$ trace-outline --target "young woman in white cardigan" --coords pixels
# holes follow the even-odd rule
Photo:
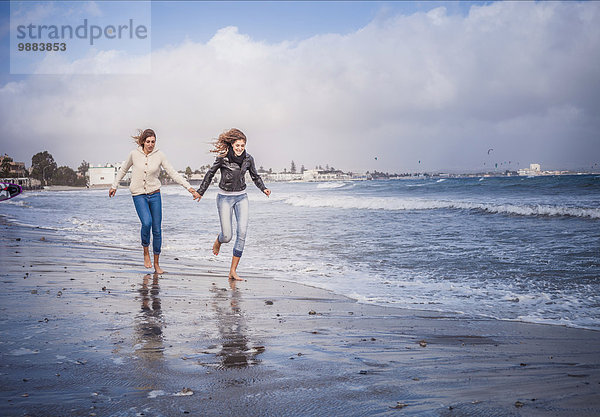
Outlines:
[[[109,198],[114,196],[120,182],[130,168],[132,168],[130,188],[135,208],[141,222],[141,239],[143,250],[145,267],[151,268],[152,264],[149,252],[150,234],[152,230],[152,240],[155,272],[160,274],[164,272],[159,265],[162,239],[161,235],[162,205],[160,191],[161,184],[159,180],[160,168],[162,167],[172,179],[189,191],[195,198],[200,196],[195,190],[171,165],[163,152],[155,148],[156,142],[156,133],[151,129],[147,129],[132,137],[140,147],[131,151],[128,157],[123,163],[109,191]]]

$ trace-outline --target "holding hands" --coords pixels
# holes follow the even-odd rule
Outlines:
[[[192,195],[194,200],[196,200],[196,198],[199,202],[202,197],[195,189],[190,187],[188,190]]]

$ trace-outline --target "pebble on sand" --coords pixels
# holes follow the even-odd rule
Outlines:
[[[194,394],[193,390],[192,390],[189,388],[183,388],[182,390],[174,394],[174,396],[190,396]]]

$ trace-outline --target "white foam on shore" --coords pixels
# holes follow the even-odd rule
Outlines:
[[[418,251],[426,251],[436,242],[435,229],[427,231],[433,238],[413,239],[412,232],[404,232],[413,219],[430,218],[436,221],[465,217],[479,221],[484,227],[490,219],[507,226],[507,233],[514,233],[513,222],[546,226],[552,231],[565,230],[552,227],[554,223],[574,223],[593,230],[600,211],[592,201],[583,208],[526,203],[514,197],[511,204],[494,203],[497,196],[484,194],[481,202],[445,199],[446,195],[435,193],[436,199],[390,196],[387,189],[376,195],[371,194],[374,187],[386,187],[385,181],[374,184],[360,184],[348,193],[350,187],[320,188],[318,184],[297,184],[273,185],[274,193],[269,200],[257,190],[250,191],[251,219],[247,244],[242,265],[244,270],[323,288],[365,303],[477,315],[488,315],[495,318],[557,324],[598,329],[598,307],[600,300],[592,269],[598,265],[588,254],[594,247],[594,234],[581,233],[575,241],[569,233],[565,241],[576,254],[580,249],[587,264],[570,269],[570,264],[558,263],[566,272],[542,278],[543,287],[530,288],[529,274],[552,267],[539,264],[538,259],[545,262],[544,254],[535,250],[532,259],[525,255],[515,257],[513,253],[530,253],[530,247],[510,244],[505,251],[496,251],[494,243],[476,247],[469,244],[483,242],[476,237],[454,253],[457,259],[471,251],[485,251],[493,260],[484,271],[474,264],[463,271],[442,255],[437,263],[434,250],[427,259]],[[23,225],[61,231],[67,240],[138,250],[140,226],[128,190],[110,200],[105,193],[82,191],[88,195],[82,200],[77,192],[40,193],[38,198],[30,197],[31,207],[10,205],[3,216]],[[208,192],[201,204],[192,201],[188,192],[180,187],[165,187],[163,203],[163,249],[165,256],[187,258],[210,269],[228,268],[233,243],[224,246],[221,257],[212,256],[211,246],[220,227],[214,201],[216,191]],[[372,230],[382,232],[382,242],[402,249],[389,252],[382,251],[374,244],[379,238]],[[462,214],[455,211],[400,215],[396,212],[439,210],[464,210]],[[586,220],[553,222],[535,217],[572,217]],[[455,224],[452,230],[445,226],[441,233],[452,231],[470,236],[469,228],[462,233]],[[563,197],[555,200],[539,199],[540,203],[554,200],[565,205],[572,202]],[[400,218],[398,229],[382,221]],[[441,252],[454,250],[450,239],[445,239],[449,247],[439,246]],[[578,279],[569,279],[583,272],[591,283]],[[564,287],[555,286],[554,279],[565,279]],[[468,199],[477,200],[478,194],[466,194]],[[564,238],[557,233],[551,237],[560,242]],[[524,216],[530,219],[512,219],[507,216]],[[488,214],[506,214],[492,219]],[[325,210],[311,210],[304,207],[317,207]],[[507,264],[514,263],[514,269],[508,270]],[[414,256],[415,262],[404,262]],[[341,232],[346,240],[338,240]],[[343,209],[364,210],[350,212]],[[550,297],[561,297],[558,302]]]
[[[413,310],[424,310],[456,314],[478,316],[502,320],[521,321],[543,324],[563,325],[574,327],[600,330],[597,318],[581,315],[573,315],[574,311],[587,311],[590,307],[600,304],[600,295],[591,295],[586,299],[581,299],[573,295],[561,295],[559,299],[539,289],[522,290],[510,283],[492,283],[488,286],[481,286],[474,282],[442,281],[424,277],[416,279],[407,276],[391,279],[349,270],[325,274],[322,269],[315,273],[308,272],[302,276],[291,276],[280,280],[296,282],[331,291],[348,297],[360,303],[395,307]],[[360,282],[360,286],[355,285]]]
[[[34,350],[26,348],[18,348],[20,349],[16,349],[10,352],[10,355],[15,356],[21,356],[25,355],[38,354],[39,352],[39,350]]]
[[[29,207],[29,205],[26,200],[20,199],[10,199],[2,202],[2,204],[15,205],[15,206],[24,207]]]
[[[325,182],[323,183],[319,183],[317,186],[318,189],[334,189],[343,187],[347,185],[347,183],[339,182]]]
[[[461,201],[434,200],[411,198],[388,197],[384,198],[374,197],[359,197],[339,195],[334,196],[292,195],[279,198],[285,203],[297,207],[348,209],[384,210],[395,211],[450,209],[461,210],[473,210],[493,214],[502,214],[524,216],[576,217],[595,219],[600,219],[600,209],[536,204],[491,204]]]
[[[153,390],[148,393],[147,398],[156,398],[158,397],[167,395],[165,391],[161,390]]]

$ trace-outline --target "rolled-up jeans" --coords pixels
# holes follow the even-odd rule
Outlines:
[[[161,251],[161,245],[162,241],[161,232],[162,210],[162,205],[160,192],[156,192],[151,194],[145,194],[133,196],[134,205],[139,218],[141,222],[141,236],[142,246],[149,247],[150,243],[150,231],[152,231],[152,235],[153,253],[158,255]]]
[[[218,194],[216,199],[219,215],[221,227],[221,232],[218,237],[219,243],[226,243],[231,241],[233,234],[233,213],[235,213],[237,226],[236,233],[236,239],[233,250],[233,256],[241,257],[244,249],[249,215],[249,201],[246,193],[239,195],[228,195]]]

